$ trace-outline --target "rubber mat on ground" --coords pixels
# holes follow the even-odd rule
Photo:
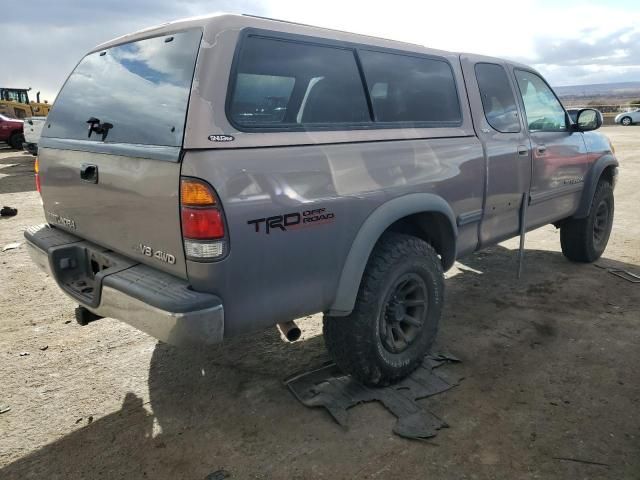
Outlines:
[[[460,362],[457,358],[447,354],[426,356],[423,364],[408,377],[396,384],[380,388],[366,387],[341,371],[332,363],[313,371],[295,375],[284,382],[297,399],[307,407],[324,407],[340,426],[346,427],[348,422],[348,409],[361,403],[376,401],[380,402],[393,414],[398,418],[393,430],[396,434],[409,439],[422,439],[434,437],[439,429],[448,427],[447,423],[421,407],[416,401],[448,390],[458,384],[460,380],[435,370],[445,363]]]

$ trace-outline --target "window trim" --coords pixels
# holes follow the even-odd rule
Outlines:
[[[568,113],[562,102],[561,102],[556,93],[546,80],[542,75],[532,70],[524,68],[513,68],[513,75],[516,86],[518,89],[519,96],[522,103],[522,111],[525,120],[524,125],[528,134],[544,132],[549,133],[572,133],[571,127],[572,123]],[[524,101],[524,96],[521,90],[516,73],[519,71],[531,74],[539,78],[549,89],[564,112],[565,118],[565,130],[548,130],[544,129],[538,130],[531,130],[529,127],[529,122]]]
[[[473,65],[474,73],[482,107],[485,120],[489,126],[491,128],[495,131],[502,134],[518,134],[522,133],[522,126],[520,110],[520,105],[517,96],[521,95],[519,91],[514,93],[514,91],[509,78],[509,73],[506,67],[502,64],[485,61],[477,62]],[[499,66],[503,71],[514,101],[514,105],[516,106],[516,112],[518,116],[518,131],[503,131],[498,129],[493,125],[492,125],[487,116],[483,99],[483,95],[478,78],[478,74],[477,67],[481,65]]]
[[[250,133],[283,132],[307,132],[365,130],[420,128],[461,128],[464,123],[464,115],[458,82],[453,66],[448,58],[441,56],[377,46],[284,32],[249,27],[241,30],[236,44],[228,79],[224,109],[227,122],[235,129],[240,132]],[[352,51],[368,107],[370,120],[366,122],[355,122],[312,124],[305,124],[301,125],[291,124],[268,126],[263,125],[255,127],[240,125],[231,117],[231,102],[234,94],[240,55],[248,37],[264,38],[271,40],[290,42],[313,46],[333,48]],[[362,50],[400,55],[442,61],[448,65],[451,72],[458,104],[459,120],[455,122],[433,121],[407,122],[376,122],[371,98],[359,53]]]

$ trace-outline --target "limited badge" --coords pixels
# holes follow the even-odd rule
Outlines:
[[[234,137],[230,135],[209,135],[208,139],[213,142],[229,142],[234,141]]]

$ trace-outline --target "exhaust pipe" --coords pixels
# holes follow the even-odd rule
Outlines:
[[[293,342],[299,339],[301,335],[301,331],[294,321],[289,321],[282,323],[278,323],[277,326],[280,331],[285,337],[289,342]]]
[[[39,90],[36,94],[36,99],[37,103],[40,103],[40,92]]]

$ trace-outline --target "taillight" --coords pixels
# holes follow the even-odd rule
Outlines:
[[[34,166],[35,178],[36,190],[37,188],[38,193],[41,193],[41,189],[39,171],[39,161],[38,157],[36,157]]]
[[[187,258],[195,260],[212,260],[223,256],[227,251],[224,217],[214,191],[206,182],[194,178],[182,177],[180,188],[181,218],[183,241]]]

